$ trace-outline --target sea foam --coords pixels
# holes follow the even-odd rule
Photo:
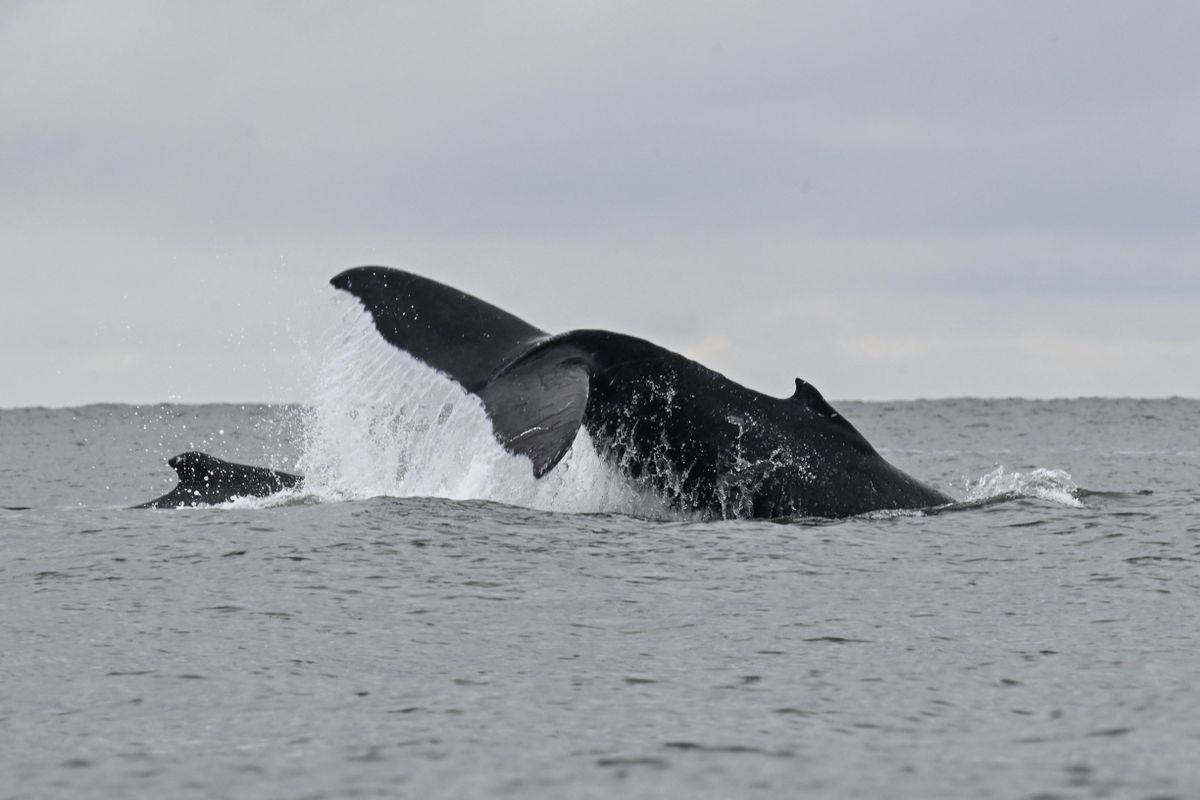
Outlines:
[[[1027,472],[1009,471],[1001,466],[976,481],[969,481],[963,502],[972,504],[989,501],[1031,497],[1078,508],[1083,506],[1078,498],[1079,490],[1069,474],[1062,470],[1036,468]]]
[[[496,440],[481,402],[446,376],[384,341],[366,312],[356,308],[347,314],[345,333],[326,364],[313,404],[303,411],[303,449],[297,466],[305,478],[304,492],[320,499],[358,499],[381,496],[480,499],[550,511],[619,513],[656,517],[669,514],[661,502],[638,491],[598,455],[588,434],[581,428],[568,454],[548,475],[536,480],[529,458],[508,453]]]

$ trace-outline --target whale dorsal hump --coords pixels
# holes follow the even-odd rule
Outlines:
[[[874,449],[862,434],[854,427],[852,423],[833,408],[813,385],[800,378],[795,378],[796,390],[788,402],[800,403],[819,416],[828,420],[847,435],[852,443],[860,450],[867,453],[875,453]]]
[[[794,402],[802,403],[821,416],[827,417],[832,419],[839,418],[840,414],[836,412],[811,383],[797,377],[795,381],[796,390],[790,400]]]
[[[201,452],[189,451],[175,456],[168,460],[168,465],[177,472],[179,485],[166,495],[133,507],[138,508],[169,508],[224,503],[236,497],[254,496],[264,497],[298,485],[302,480],[301,476],[261,467],[252,466],[226,461]]]

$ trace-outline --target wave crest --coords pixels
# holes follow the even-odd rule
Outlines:
[[[968,481],[966,495],[963,499],[964,503],[977,503],[1031,497],[1081,509],[1082,505],[1079,499],[1080,490],[1066,471],[1038,467],[1028,472],[1008,471],[1001,466],[974,482]]]

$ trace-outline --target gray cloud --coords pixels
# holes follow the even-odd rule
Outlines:
[[[342,267],[373,260],[407,266],[489,298],[551,329],[603,324],[671,343],[758,387],[782,392],[798,371],[834,397],[984,394],[1200,394],[1200,380],[1175,365],[1198,354],[1200,327],[1187,310],[1200,294],[1200,100],[1194,82],[1200,63],[1191,40],[1200,12],[1189,3],[1033,3],[391,4],[199,4],[39,2],[6,6],[0,14],[0,161],[0,259],[8,287],[0,308],[0,358],[30,379],[0,393],[0,404],[118,399],[303,399],[310,361],[338,314],[324,281]],[[38,366],[52,358],[74,366],[55,378]]]

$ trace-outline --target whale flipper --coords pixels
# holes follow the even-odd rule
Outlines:
[[[166,495],[133,507],[138,509],[147,508],[171,508],[217,504],[227,502],[237,497],[249,496],[264,497],[298,485],[302,480],[301,476],[269,469],[230,462],[196,451],[189,451],[169,459],[168,464],[178,473],[179,485]]]

